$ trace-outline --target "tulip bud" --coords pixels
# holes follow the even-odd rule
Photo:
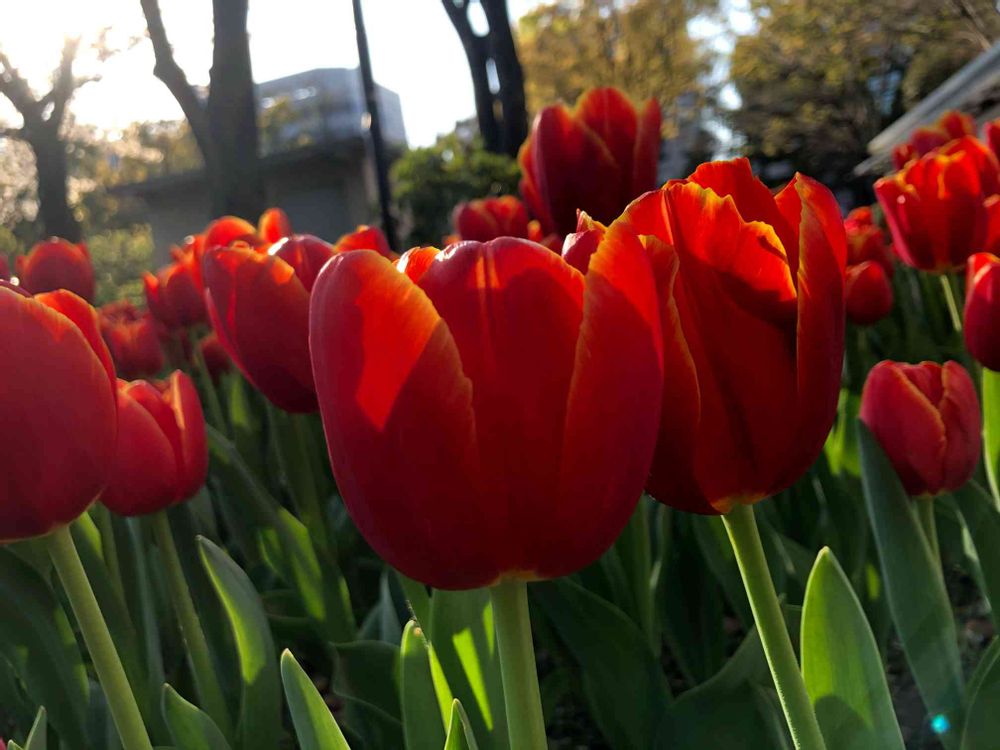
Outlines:
[[[161,268],[155,275],[147,272],[143,278],[147,303],[150,312],[157,320],[170,329],[182,328],[204,322],[207,318],[205,304],[197,268],[197,254],[192,253],[182,256],[173,263]]]
[[[846,310],[848,319],[856,325],[872,325],[887,316],[891,311],[893,303],[893,293],[891,285],[882,266],[874,261],[866,261],[858,265],[847,267],[845,289]]]
[[[208,464],[205,422],[198,394],[190,378],[182,372],[176,371],[159,387],[142,380],[128,382],[120,380],[117,385],[118,417],[118,439],[110,480],[101,497],[101,502],[114,512],[129,516],[153,513],[192,497],[204,483]]]
[[[217,383],[223,374],[232,369],[232,361],[214,331],[201,339],[198,345],[200,349],[201,355],[213,383]]]
[[[265,211],[261,216],[258,223],[258,234],[266,243],[273,243],[292,234],[291,226],[287,214],[280,208],[273,207]]]
[[[982,418],[974,384],[967,371],[956,362],[911,364],[883,361],[870,371],[862,393],[860,417],[884,450],[908,494],[912,496],[933,495],[958,489],[969,480],[978,462],[981,450]]]
[[[1000,258],[990,253],[977,253],[969,258],[967,270],[967,281],[963,331],[967,348],[972,356],[985,367],[991,370],[1000,371]]]
[[[74,244],[57,237],[52,237],[47,240],[37,243],[28,254],[17,258],[16,267],[20,285],[30,293],[35,294],[63,289],[70,291],[88,301],[93,298],[95,289],[94,273],[89,253],[84,243]]]
[[[529,220],[527,209],[517,197],[508,195],[499,197],[479,199],[457,204],[452,215],[452,223],[459,240],[484,242],[501,237],[528,238]]]

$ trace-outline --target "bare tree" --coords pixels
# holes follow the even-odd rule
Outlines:
[[[58,68],[54,71],[50,90],[41,97],[36,96],[25,79],[4,53],[0,51],[0,93],[7,98],[23,119],[21,126],[0,129],[0,135],[23,141],[29,145],[36,163],[39,218],[47,234],[60,236],[74,242],[81,240],[81,229],[69,205],[67,191],[68,172],[66,143],[63,137],[62,128],[68,103],[76,90],[94,77],[78,78],[73,75],[73,65],[81,40],[75,38],[65,41]]]
[[[527,134],[527,120],[523,75],[511,29],[506,0],[442,0],[445,9],[458,34],[468,61],[473,83],[478,124],[486,149],[514,156]],[[489,30],[482,35],[476,33],[470,20],[469,11],[474,2],[478,2],[484,12]]]
[[[165,84],[180,106],[188,122],[203,159],[211,200],[212,215],[233,214],[254,220],[264,209],[264,191],[259,168],[257,116],[246,23],[249,0],[213,0],[214,48],[207,96],[203,97],[189,82],[184,71],[175,61],[163,22],[158,0],[140,0],[155,57],[154,75]]]

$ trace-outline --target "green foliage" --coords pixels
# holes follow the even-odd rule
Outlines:
[[[410,227],[407,242],[409,246],[424,244],[440,245],[443,237],[451,231],[450,217],[455,204],[466,200],[492,195],[516,193],[520,169],[511,157],[486,152],[478,138],[469,141],[464,139],[456,132],[439,138],[433,146],[408,150],[394,163],[391,174],[395,187],[395,196],[402,213],[409,217]]]
[[[94,267],[96,286],[96,304],[100,305],[121,298],[126,298],[137,304],[144,304],[142,273],[151,267],[154,246],[151,231],[148,225],[140,225],[132,228],[111,230],[90,236],[86,240]]]

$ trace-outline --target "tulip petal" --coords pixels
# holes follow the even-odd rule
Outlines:
[[[57,311],[73,322],[89,343],[106,372],[113,391],[116,387],[117,379],[110,353],[100,333],[99,319],[96,312],[90,304],[73,293],[66,290],[57,290],[35,295],[34,299],[41,304]]]
[[[950,361],[943,365],[941,375],[942,395],[938,408],[946,430],[946,443],[944,453],[944,475],[955,488],[962,486],[971,478],[982,453],[982,426],[980,406],[975,386],[967,371],[956,362]]]
[[[363,251],[338,255],[320,272],[311,301],[311,344],[313,364],[332,467],[349,512],[363,535],[380,555],[406,575],[441,588],[471,588],[492,583],[502,571],[499,557],[504,537],[483,513],[487,508],[479,501],[478,452],[471,383],[465,375],[453,336],[423,291],[378,254]]]
[[[168,378],[163,396],[164,400],[172,410],[175,422],[182,438],[178,454],[179,460],[178,499],[184,500],[193,496],[205,482],[208,468],[208,454],[205,419],[197,390],[189,375],[180,371],[176,371]]]

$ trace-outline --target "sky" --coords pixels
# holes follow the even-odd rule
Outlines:
[[[77,68],[80,74],[99,70],[101,79],[80,88],[71,106],[78,121],[113,131],[138,120],[181,119],[181,111],[164,85],[152,75],[153,55],[138,0],[32,0],[17,3],[17,10],[5,13],[0,33],[0,47],[38,91],[45,92],[51,71],[57,66],[64,36],[80,35],[85,42],[94,40],[102,28],[109,28],[108,44],[123,51],[98,67],[84,56]],[[450,131],[456,122],[474,114],[473,89],[460,42],[439,0],[363,0],[375,80],[399,94],[410,145],[432,144],[437,134]],[[350,0],[250,0],[248,25],[254,80],[262,81],[317,67],[355,67],[358,59]],[[164,21],[177,60],[193,84],[207,84],[212,50],[211,2],[207,0],[160,0]],[[539,4],[539,0],[508,0],[509,12],[514,19]],[[0,119],[15,123],[18,119],[4,100],[0,105]]]

